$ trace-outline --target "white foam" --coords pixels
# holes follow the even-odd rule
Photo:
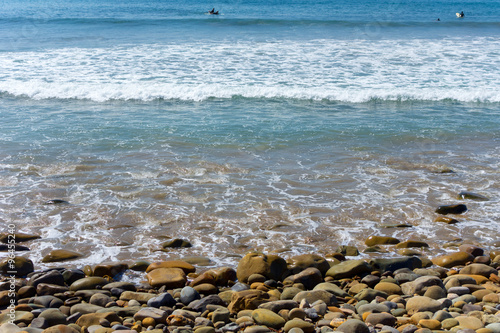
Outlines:
[[[232,98],[236,96],[251,98],[267,98],[322,99],[357,103],[373,100],[438,100],[449,99],[464,102],[500,102],[500,61],[498,55],[500,40],[485,38],[472,40],[462,39],[432,40],[316,40],[304,43],[295,41],[265,42],[224,42],[209,46],[200,42],[91,49],[85,48],[54,49],[37,52],[0,52],[0,66],[3,70],[0,86],[0,92],[37,99],[88,99],[96,101],[174,99],[199,101],[209,98]]]

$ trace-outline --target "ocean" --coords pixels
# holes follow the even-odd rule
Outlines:
[[[344,244],[358,247],[361,259],[375,255],[363,252],[365,239],[371,235],[394,236],[402,241],[413,239],[428,242],[430,249],[417,249],[429,258],[457,248],[453,244],[472,243],[491,249],[500,245],[499,179],[500,170],[500,2],[493,0],[430,1],[366,0],[220,1],[120,0],[29,1],[3,0],[0,18],[0,224],[14,224],[18,232],[39,234],[42,238],[28,243],[31,252],[18,252],[33,259],[36,269],[62,264],[42,264],[42,258],[55,248],[81,252],[82,257],[64,264],[77,267],[113,261],[125,262],[182,259],[201,262],[208,266],[233,265],[248,251],[276,253],[285,258],[304,253],[331,254]],[[438,205],[465,203],[469,210],[453,224],[434,222]],[[165,241],[177,238],[189,240],[193,247],[160,251]],[[490,198],[486,201],[461,200],[456,195],[464,189]],[[47,205],[53,199],[67,200],[68,204]],[[394,248],[388,247],[384,256],[397,256]],[[214,7],[219,16],[206,13]]]

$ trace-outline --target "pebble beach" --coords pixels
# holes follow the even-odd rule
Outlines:
[[[250,252],[241,257],[236,267],[216,267],[207,269],[189,260],[171,260],[152,262],[141,260],[131,263],[104,263],[77,268],[70,264],[76,252],[64,250],[52,250],[43,260],[58,265],[53,268],[38,270],[27,255],[20,256],[18,251],[13,251],[0,264],[2,279],[0,286],[0,333],[106,333],[111,332],[134,333],[144,332],[159,333],[218,333],[233,332],[256,333],[278,332],[303,333],[325,333],[335,331],[347,333],[429,333],[433,332],[478,333],[500,333],[500,279],[497,268],[500,264],[500,251],[490,246],[457,243],[455,250],[440,256],[423,256],[417,251],[428,247],[427,243],[413,239],[401,241],[393,237],[369,236],[365,241],[367,252],[380,253],[369,259],[359,259],[359,250],[352,246],[340,246],[338,251],[327,255],[305,254],[284,258],[277,254]],[[462,204],[437,207],[438,220],[451,222],[453,216],[463,213],[468,207]],[[11,236],[21,243],[28,243],[40,236],[18,233]],[[188,240],[176,239],[167,243],[173,249],[190,246]],[[389,257],[383,248],[397,251],[398,255]],[[123,278],[132,274],[138,278],[133,281]],[[468,198],[479,199],[472,192]],[[7,244],[8,234],[1,238]]]

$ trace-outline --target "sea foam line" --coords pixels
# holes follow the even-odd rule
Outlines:
[[[4,68],[4,73],[0,78],[0,93],[35,99],[86,99],[100,102],[112,100],[139,100],[172,99],[201,101],[210,98],[281,98],[325,100],[360,103],[376,100],[400,101],[413,100],[454,100],[464,102],[500,102],[500,41],[485,38],[472,41],[464,40],[354,40],[350,41],[320,40],[303,43],[295,41],[263,42],[223,42],[212,47],[199,42],[179,44],[140,45],[105,48],[72,48],[47,50],[36,52],[8,52],[0,54],[0,67]]]

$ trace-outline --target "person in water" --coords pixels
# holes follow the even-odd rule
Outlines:
[[[217,11],[216,13],[215,8],[213,8],[210,12],[209,10],[209,14],[219,15],[217,14],[220,12]]]
[[[457,16],[460,18],[463,18],[464,16],[464,12],[462,11],[458,14],[457,12]]]

